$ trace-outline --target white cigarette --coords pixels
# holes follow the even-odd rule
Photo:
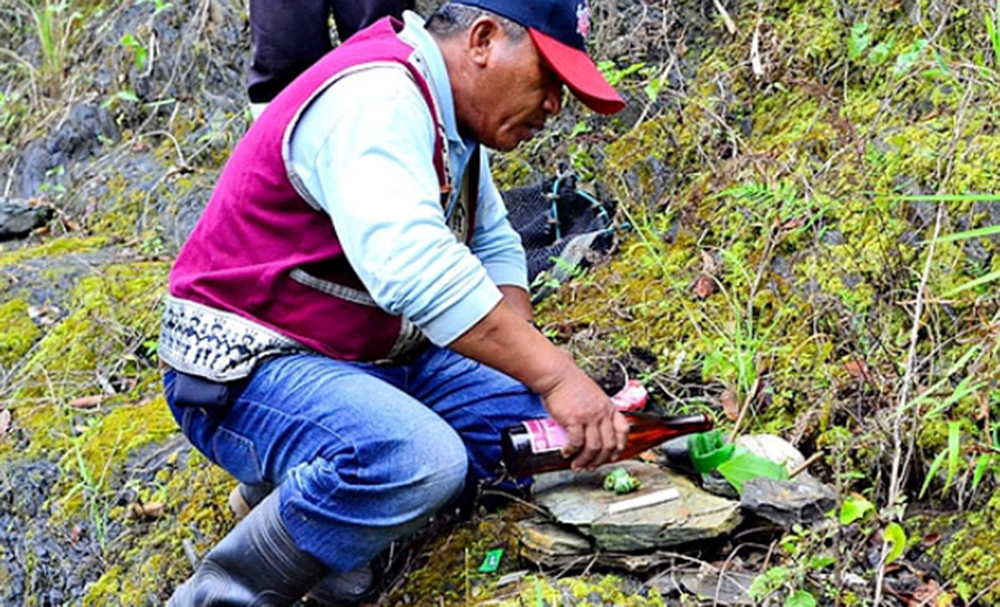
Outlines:
[[[626,511],[671,501],[680,497],[679,491],[675,488],[669,488],[641,496],[610,504],[608,508],[609,514],[614,514]]]

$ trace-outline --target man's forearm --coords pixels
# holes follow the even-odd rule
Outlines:
[[[501,285],[499,288],[503,295],[503,301],[519,316],[530,323],[533,323],[534,317],[529,295],[527,291],[520,287],[511,285]]]
[[[554,345],[509,304],[506,297],[474,326],[449,345],[452,350],[490,366],[520,381],[541,397],[545,406],[553,418],[567,430],[567,441],[562,450],[564,456],[573,456],[573,468],[589,468],[607,462],[624,449],[628,425],[603,391],[577,367],[571,356]],[[527,302],[526,292],[511,294],[514,301]]]
[[[490,366],[520,381],[537,393],[544,395],[559,378],[575,367],[571,357],[553,344],[525,320],[531,320],[531,314],[526,292],[516,287],[501,287],[505,298],[478,323],[449,345],[452,350]]]

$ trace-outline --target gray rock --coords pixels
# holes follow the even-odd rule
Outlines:
[[[980,239],[968,239],[962,245],[962,250],[973,263],[981,267],[987,267],[992,257],[992,251],[986,248]]]
[[[30,204],[22,201],[0,199],[0,241],[6,241],[25,237],[34,229],[43,225],[52,217],[52,208]]]
[[[845,244],[846,240],[843,232],[838,229],[834,228],[826,231],[822,234],[821,239],[822,243],[828,245],[840,245]]]
[[[536,519],[522,520],[517,525],[522,546],[530,551],[550,556],[556,556],[560,557],[586,555],[593,552],[593,547],[590,541],[584,536],[574,531],[550,522]]]
[[[792,259],[785,255],[776,254],[771,264],[771,269],[781,280],[789,283],[794,281],[795,277],[794,273],[795,269],[795,265]],[[772,287],[776,289],[777,291],[777,287]]]
[[[671,561],[672,556],[664,553],[627,554],[623,553],[598,552],[593,546],[591,540],[579,533],[551,522],[534,519],[517,522],[519,534],[521,556],[547,569],[569,570],[582,570],[592,563],[599,566],[639,573],[645,572]]]
[[[117,130],[110,114],[105,108],[83,104],[78,104],[70,110],[65,121],[45,137],[34,141],[27,145],[21,157],[14,191],[24,197],[35,196],[42,188],[43,184],[55,185],[64,182],[68,176],[63,174],[71,165],[97,154],[107,142],[118,138]]]
[[[743,493],[741,497],[741,507],[773,523],[789,528],[795,524],[806,523],[820,519],[836,505],[836,496],[833,490],[809,475],[803,475],[792,480],[784,481],[765,478],[757,478],[743,483]]]
[[[592,472],[562,471],[539,475],[535,481],[534,489],[535,502],[547,509],[559,523],[572,527],[593,540],[594,545],[602,551],[623,552],[642,552],[725,535],[735,529],[742,519],[738,502],[711,495],[680,474],[638,461],[628,461],[604,466]],[[680,492],[680,499],[611,515],[607,509],[611,503],[674,487]],[[625,467],[629,473],[642,481],[642,487],[637,492],[622,496],[603,490],[603,478],[617,466]]]
[[[665,458],[664,463],[671,468],[690,476],[698,475],[689,456],[688,441],[689,436],[682,436],[667,441],[655,449],[661,453]]]
[[[681,592],[695,595],[698,599],[724,605],[752,605],[756,602],[748,595],[748,590],[757,574],[740,571],[721,571],[715,567],[704,565],[699,570],[685,571],[670,571],[666,574],[654,577],[646,582],[647,586],[658,589],[663,593]]]
[[[712,494],[728,499],[739,500],[740,496],[735,487],[716,470],[710,474],[703,475],[701,481],[702,488]]]
[[[933,224],[936,218],[937,208],[937,203],[928,201],[914,201],[906,203],[912,212],[914,216],[911,220],[911,224],[919,230],[921,230]],[[918,194],[922,192],[914,192],[914,194]]]

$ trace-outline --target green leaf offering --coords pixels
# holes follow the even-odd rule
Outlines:
[[[629,493],[641,487],[641,481],[637,478],[629,474],[625,468],[618,467],[605,477],[603,485],[605,490],[613,491],[617,494],[624,494]]]
[[[726,444],[719,429],[708,432],[689,435],[687,441],[689,457],[696,470],[701,474],[709,474],[733,456],[735,445],[731,444]]]
[[[785,480],[789,478],[786,468],[769,460],[744,450],[738,450],[733,457],[718,466],[719,473],[741,494],[743,489],[743,483],[756,478],[769,478],[777,480]]]

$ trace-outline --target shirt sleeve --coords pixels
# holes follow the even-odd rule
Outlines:
[[[386,66],[366,70],[347,76],[330,87],[306,109],[290,140],[291,168],[313,202],[329,214],[346,257],[376,303],[388,313],[403,316],[418,326],[433,343],[444,346],[458,338],[493,309],[503,297],[481,261],[448,230],[440,200],[440,186],[433,164],[435,124],[425,101],[404,67]]]
[[[473,252],[482,262],[490,278],[498,285],[514,285],[528,290],[526,260],[521,237],[513,228],[507,218],[507,211],[504,201],[492,179],[487,154],[485,148],[481,154],[479,203],[477,209],[476,224],[471,246]]]

